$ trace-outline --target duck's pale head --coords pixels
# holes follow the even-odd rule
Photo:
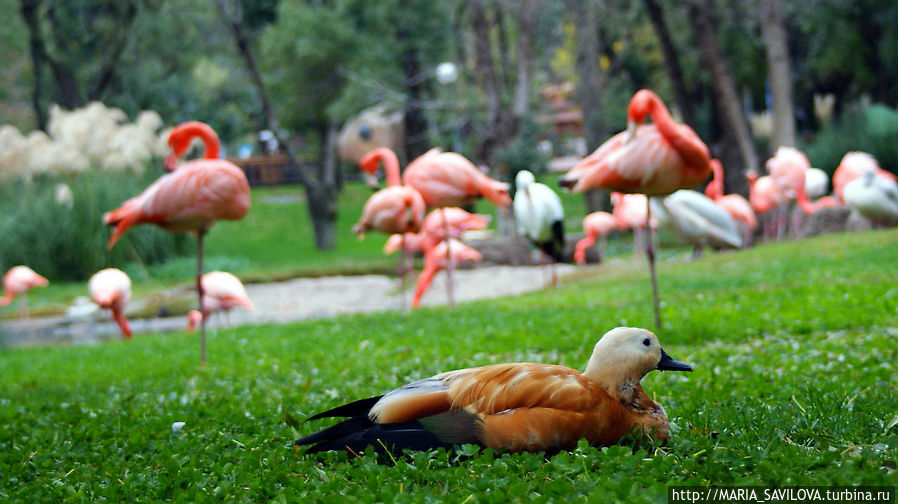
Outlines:
[[[653,370],[682,371],[693,371],[692,366],[672,358],[662,349],[656,335],[650,331],[642,328],[619,327],[606,332],[596,344],[584,374],[610,391],[618,389],[621,385],[638,383],[649,372]]]

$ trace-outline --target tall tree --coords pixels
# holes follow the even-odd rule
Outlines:
[[[782,4],[781,0],[762,0],[760,12],[761,25],[768,65],[768,72],[773,105],[773,129],[771,139],[771,147],[787,146],[794,147],[796,143],[795,121],[792,94],[792,72]]]
[[[709,71],[713,95],[724,131],[723,143],[733,142],[737,147],[741,161],[741,169],[756,169],[758,165],[758,158],[728,63],[718,40],[710,6],[703,0],[691,0],[688,9],[693,31],[703,60]],[[722,147],[720,156],[724,162],[724,166],[733,167],[738,161],[734,159],[727,159],[726,149]],[[737,173],[741,170],[731,168],[728,173]]]
[[[89,101],[101,99],[109,88],[129,39],[132,26],[142,6],[148,0],[75,0],[64,2],[48,2],[40,0],[21,0],[19,8],[29,30],[34,79],[33,106],[39,123],[45,122],[43,83],[43,68],[48,67],[54,83],[54,93],[49,97],[65,108],[77,108]]]
[[[604,120],[605,114],[603,107],[603,94],[607,81],[607,75],[601,70],[599,62],[603,44],[599,35],[600,26],[599,19],[599,3],[589,0],[567,0],[568,8],[573,18],[575,30],[575,65],[578,76],[577,97],[583,116],[583,130],[587,152],[592,152],[608,138],[608,128]],[[585,193],[585,199],[588,212],[609,209],[608,191],[595,190]]]
[[[672,85],[677,104],[685,122],[692,127],[696,127],[692,102],[689,97],[675,45],[665,22],[662,9],[657,0],[642,0],[660,43],[664,58],[665,67]]]
[[[234,40],[250,74],[261,103],[263,122],[287,153],[291,167],[298,176],[306,191],[307,204],[313,226],[317,248],[324,250],[335,248],[336,240],[337,196],[339,180],[335,152],[337,129],[333,121],[318,122],[318,127],[322,139],[319,160],[314,174],[308,165],[302,165],[290,141],[283,136],[257,63],[251,41],[262,27],[274,21],[277,14],[277,1],[253,2],[242,0],[219,0],[219,8],[224,20],[233,34]]]

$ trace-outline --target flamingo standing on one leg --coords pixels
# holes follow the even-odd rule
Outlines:
[[[90,277],[88,284],[88,289],[93,302],[103,309],[111,310],[115,321],[118,325],[125,339],[132,339],[132,330],[124,314],[124,310],[131,297],[131,281],[127,274],[116,268],[108,268],[99,271]]]
[[[723,180],[723,168],[721,162],[716,159],[712,159],[711,164],[713,175],[712,181],[706,186],[705,195],[712,200],[729,213],[732,218],[742,226],[744,234],[743,246],[748,248],[751,244],[751,238],[758,225],[757,217],[752,209],[750,202],[740,195],[735,193],[724,195]]]
[[[402,181],[407,185],[415,188],[422,196],[426,205],[432,207],[464,206],[473,202],[479,197],[486,197],[500,207],[504,207],[512,203],[508,194],[509,185],[487,177],[471,162],[459,154],[451,152],[443,152],[439,149],[435,148],[415,159],[406,167]],[[395,153],[386,148],[378,148],[366,155],[360,162],[360,168],[369,173],[375,173],[382,162],[389,185],[399,184],[400,176],[399,164]],[[448,261],[447,275],[449,280],[447,284],[450,307],[454,305],[452,290],[452,270],[454,261]],[[448,228],[448,222],[444,216],[444,228]]]
[[[898,181],[898,178],[892,173],[885,170],[881,169],[876,159],[870,154],[863,152],[853,151],[845,154],[835,171],[832,178],[833,192],[840,203],[846,203],[843,192],[846,185],[852,181],[863,176],[868,171],[874,172],[875,175],[889,179],[893,181]]]
[[[243,284],[237,277],[230,273],[221,271],[213,271],[202,275],[203,295],[203,319],[207,318],[212,312],[223,311],[230,325],[229,313],[232,308],[240,306],[250,310],[254,310],[254,305],[250,299]]]
[[[23,265],[19,265],[11,268],[3,275],[3,284],[5,295],[0,298],[0,307],[5,307],[12,303],[16,295],[21,295],[20,308],[20,318],[28,318],[27,292],[33,288],[38,287],[45,287],[50,283],[47,279],[28,267]]]
[[[442,242],[425,253],[424,262],[424,267],[417,280],[412,306],[418,308],[422,297],[428,290],[436,274],[443,269],[448,269],[450,262],[456,267],[463,262],[483,260],[481,254],[476,250],[465,245],[459,240],[453,238]]]
[[[145,223],[155,224],[169,231],[195,233],[198,239],[196,280],[200,310],[202,310],[203,237],[217,220],[238,220],[244,217],[249,210],[250,204],[249,184],[242,170],[231,162],[219,159],[202,159],[184,162],[175,170],[159,178],[139,195],[127,200],[118,208],[104,215],[104,223],[116,227],[107,245],[111,248],[122,234],[133,226]],[[169,136],[169,144],[176,148],[184,138],[197,136],[195,128],[182,129],[176,127]],[[206,363],[205,318],[201,324],[201,362]]]
[[[513,210],[519,234],[525,237],[540,249],[541,262],[544,266],[548,258],[555,262],[561,261],[565,243],[563,224],[564,210],[559,196],[546,185],[536,182],[533,174],[527,170],[520,170],[516,176],[516,191],[513,203]],[[553,267],[551,273],[551,285],[557,284],[557,275]]]
[[[575,246],[574,259],[578,265],[582,265],[586,263],[586,250],[594,244],[597,240],[600,240],[599,251],[600,258],[606,247],[606,236],[616,229],[618,225],[617,220],[612,213],[601,211],[597,211],[586,215],[583,220],[583,229],[586,236],[578,241]]]
[[[690,127],[674,122],[663,102],[654,92],[643,88],[634,95],[628,106],[628,129],[612,137],[560,179],[560,184],[574,192],[582,192],[590,189],[603,188],[625,193],[642,193],[652,197],[670,194],[679,189],[691,187],[705,182],[711,174],[709,149]],[[654,252],[650,236],[646,248],[652,280],[656,327],[661,327],[660,306],[654,262]],[[650,116],[653,124],[643,124]],[[651,210],[647,203],[647,214],[650,219]]]

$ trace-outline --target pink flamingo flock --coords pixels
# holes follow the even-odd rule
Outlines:
[[[675,122],[664,103],[653,91],[643,89],[634,94],[627,108],[627,129],[613,136],[561,177],[559,184],[573,193],[602,188],[612,191],[613,212],[593,212],[583,219],[584,238],[575,244],[574,261],[584,265],[588,249],[599,242],[602,251],[609,233],[633,228],[635,248],[644,245],[652,280],[656,327],[662,327],[652,232],[660,223],[673,227],[681,237],[700,245],[716,241],[699,235],[725,220],[742,229],[739,241],[717,234],[717,245],[748,247],[760,220],[764,238],[781,237],[785,226],[787,204],[791,201],[805,214],[847,204],[875,222],[898,220],[898,177],[880,168],[873,156],[856,151],[846,154],[832,177],[833,196],[825,195],[828,180],[823,172],[812,168],[805,154],[795,148],[782,147],[766,162],[767,176],[748,170],[749,198],[724,192],[723,167],[691,127]],[[459,241],[465,231],[487,228],[489,217],[470,213],[459,207],[485,197],[503,210],[511,204],[508,184],[490,178],[461,154],[432,149],[410,162],[402,174],[396,153],[387,148],[376,148],[360,159],[358,167],[372,179],[382,166],[388,186],[371,195],[354,230],[361,240],[369,230],[389,235],[383,253],[401,252],[398,269],[403,285],[409,255],[423,253],[424,266],[415,286],[412,306],[417,308],[438,271],[446,269],[449,304],[453,305],[452,270],[464,261],[481,261],[480,253]],[[201,361],[206,361],[205,328],[210,313],[238,307],[254,308],[241,281],[226,272],[203,273],[203,237],[217,220],[243,219],[250,207],[249,186],[241,168],[219,157],[220,141],[213,129],[201,122],[191,120],[172,129],[168,141],[171,151],[163,163],[167,173],[140,193],[104,215],[103,222],[114,228],[107,245],[111,248],[130,227],[151,223],[172,232],[189,232],[197,236],[197,310],[192,310],[189,321],[201,327]],[[551,256],[559,260],[564,243],[560,230],[564,212],[553,190],[536,182],[530,171],[520,171],[514,207],[519,229]],[[125,339],[133,334],[124,312],[131,295],[131,281],[124,272],[111,267],[93,274],[88,285],[91,297],[100,308],[110,310]],[[7,306],[20,295],[22,316],[27,316],[27,290],[49,284],[47,279],[25,266],[16,266],[4,274],[0,306]],[[203,158],[179,163],[197,137],[205,144]],[[551,203],[551,212],[535,212],[544,201]],[[703,194],[687,189],[707,182]],[[536,227],[535,218],[547,221]],[[714,208],[715,217],[705,212]]]

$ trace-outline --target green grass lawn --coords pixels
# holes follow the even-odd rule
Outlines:
[[[898,232],[893,230],[835,235],[708,256],[697,262],[675,259],[662,262],[659,272],[665,326],[656,333],[671,356],[695,365],[694,374],[652,372],[643,382],[648,393],[665,407],[673,425],[666,446],[593,448],[585,445],[550,458],[537,454],[510,454],[462,449],[463,458],[440,451],[390,459],[367,453],[359,458],[339,452],[309,457],[292,447],[292,440],[329,422],[300,423],[313,413],[449,369],[508,361],[531,361],[562,364],[582,369],[597,338],[617,325],[652,327],[650,284],[642,260],[591,269],[559,288],[512,298],[416,311],[408,317],[389,313],[216,331],[210,337],[208,366],[199,366],[196,335],[147,335],[97,346],[4,350],[0,356],[0,500],[11,502],[114,501],[135,500],[282,502],[430,502],[589,501],[664,502],[670,484],[874,484],[895,485],[898,454],[898,390],[895,383],[898,346],[898,287],[894,267],[898,262]],[[181,432],[172,432],[172,422],[186,422]]]

